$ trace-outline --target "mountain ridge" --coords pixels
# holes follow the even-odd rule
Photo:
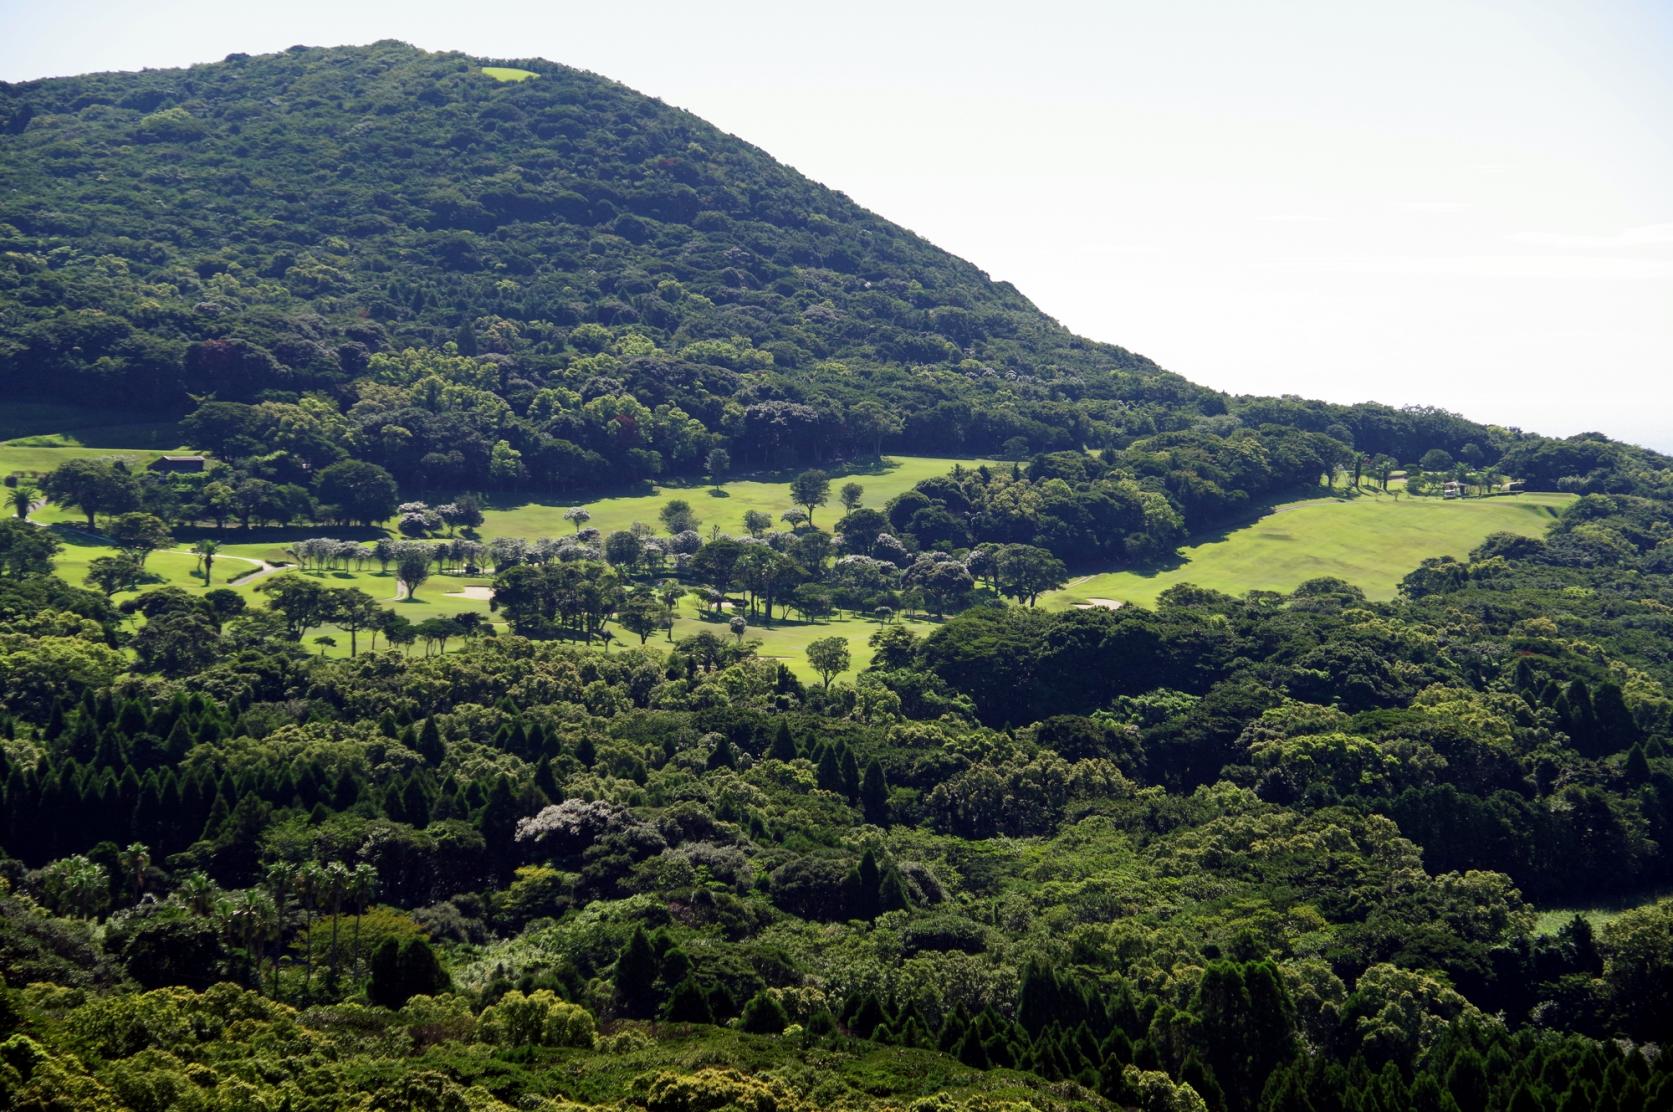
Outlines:
[[[22,400],[84,399],[179,416],[204,403],[285,406],[280,424],[310,426],[302,473],[330,461],[329,441],[421,488],[524,483],[558,491],[702,470],[708,451],[722,446],[743,466],[792,466],[894,451],[1020,458],[1058,450],[1124,452],[1147,437],[1201,430],[1219,438],[1273,423],[1334,437],[1360,455],[1391,454],[1407,463],[1432,447],[1491,462],[1529,436],[1437,410],[1228,395],[1194,383],[1127,349],[1077,336],[1005,283],[693,115],[605,77],[542,59],[481,59],[384,40],[365,47],[302,47],[181,68],[0,83],[0,383]],[[534,80],[501,82],[481,71],[501,62],[537,73]]]

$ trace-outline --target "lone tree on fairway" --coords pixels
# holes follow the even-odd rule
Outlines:
[[[137,587],[143,575],[143,567],[139,558],[132,553],[122,552],[112,556],[95,558],[89,564],[85,582],[100,589],[109,595]]]
[[[822,677],[824,689],[828,690],[834,678],[850,668],[851,656],[847,641],[841,637],[833,636],[812,641],[805,650],[809,664]]]
[[[796,477],[790,484],[790,491],[793,502],[806,510],[811,525],[814,507],[825,505],[829,497],[830,481],[825,472],[816,469],[804,472]]]
[[[653,595],[634,595],[617,612],[617,623],[639,637],[642,646],[653,633],[663,628],[667,607]]]
[[[218,541],[205,539],[200,541],[194,546],[193,551],[198,557],[203,567],[205,589],[212,584],[212,568],[220,546]]]
[[[374,627],[383,610],[370,594],[356,588],[346,588],[335,592],[335,610],[333,617],[335,624],[350,636],[351,657],[357,655],[357,633]]]
[[[149,513],[133,512],[120,515],[109,523],[109,532],[116,546],[125,551],[134,554],[143,566],[150,552],[164,547],[170,543],[172,536],[168,526],[161,518]]]
[[[427,552],[416,548],[400,552],[396,562],[396,572],[399,582],[405,586],[407,601],[415,601],[418,588],[430,577],[430,557]]]
[[[846,512],[851,513],[860,507],[862,503],[864,492],[863,486],[859,482],[849,481],[840,488],[839,495],[840,502]]]
[[[26,520],[31,512],[38,507],[41,497],[39,489],[30,483],[22,482],[9,490],[8,497],[18,520]]]
[[[730,471],[731,461],[729,453],[724,448],[715,448],[708,453],[706,459],[706,468],[712,487],[718,489],[721,485],[725,475]]]
[[[48,497],[59,504],[77,506],[86,516],[89,530],[96,528],[96,515],[123,513],[136,509],[139,504],[139,485],[131,473],[113,463],[90,459],[75,459],[62,464],[42,480],[42,489]]]
[[[667,532],[672,535],[696,529],[699,520],[689,503],[683,499],[672,499],[659,509],[659,518]]]
[[[592,518],[590,512],[583,507],[576,507],[566,511],[563,515],[564,519],[572,523],[577,533]]]

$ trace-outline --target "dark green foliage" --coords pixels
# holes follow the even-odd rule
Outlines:
[[[635,1018],[648,1018],[655,1013],[661,998],[657,986],[660,964],[642,927],[637,927],[616,959],[613,978],[617,1005],[624,1015]]]
[[[783,1006],[775,994],[763,991],[752,997],[745,1005],[740,1018],[740,1029],[755,1034],[778,1034],[784,1030],[789,1021]]]
[[[367,995],[374,1004],[390,1008],[398,1008],[414,995],[434,995],[446,989],[451,982],[429,943],[422,939],[412,939],[400,944],[394,939],[386,939],[372,955]]]
[[[463,57],[383,43],[371,47],[302,51],[176,71],[161,113],[119,108],[81,122],[84,175],[52,174],[53,121],[75,111],[86,82],[69,78],[8,87],[3,105],[34,125],[4,134],[5,196],[28,197],[0,210],[0,221],[26,230],[21,250],[48,252],[68,234],[82,240],[89,257],[127,252],[139,271],[165,262],[185,288],[164,313],[145,316],[139,300],[153,291],[75,266],[51,286],[58,312],[28,311],[10,329],[27,377],[145,407],[183,405],[187,391],[240,405],[272,391],[331,389],[362,373],[372,353],[451,344],[463,357],[509,357],[539,385],[576,359],[608,359],[608,372],[635,394],[652,382],[690,381],[675,400],[684,413],[708,415],[753,375],[774,385],[747,403],[729,455],[741,465],[816,460],[837,447],[869,453],[905,437],[924,450],[994,451],[1018,436],[1038,448],[1068,448],[1091,427],[1147,429],[1158,412],[1209,396],[1124,350],[1075,339],[1012,290],[703,123],[602,79],[546,62],[529,62],[539,79],[500,85],[472,71]],[[651,434],[623,443],[564,418],[517,416],[503,429],[415,405],[368,414],[375,460],[405,479],[443,478],[474,487],[519,478],[489,470],[493,442],[504,437],[530,471],[569,483],[604,480],[614,467],[648,475],[657,461],[694,474],[706,466],[708,445]],[[191,203],[114,205],[73,183],[119,164],[127,172],[213,174],[232,164],[274,183],[266,195],[234,179]],[[996,368],[1026,361],[1035,370],[1000,393],[981,387],[975,421],[961,390],[932,386],[907,368],[928,364],[952,368],[969,359]],[[268,314],[210,280],[236,269],[281,287],[291,313]],[[247,109],[328,74],[335,93],[293,113]],[[835,359],[878,378],[865,392],[809,375],[818,360]],[[615,343],[628,329],[656,339],[660,353],[619,360]],[[308,167],[347,158],[355,171],[320,190]],[[214,433],[216,451],[236,451],[251,431],[223,418]],[[476,174],[475,158],[523,166],[521,173]],[[400,128],[361,127],[336,148],[365,112]],[[1078,407],[1061,400],[1050,382],[1074,383]],[[1138,393],[1150,398],[1136,413],[1115,402]],[[274,220],[288,227],[283,240],[263,234]],[[312,196],[309,206],[283,204],[283,195]],[[12,303],[34,307],[42,289]],[[219,295],[214,313],[192,307]],[[380,436],[398,424],[405,439]]]
[[[686,116],[597,79],[538,62],[532,83],[493,85],[465,58],[385,45],[0,87],[0,221],[14,265],[0,285],[0,344],[8,372],[177,414],[200,396],[183,434],[219,457],[207,475],[142,475],[108,463],[66,468],[50,485],[95,523],[136,510],[187,527],[383,521],[407,487],[578,487],[739,466],[801,471],[894,446],[1003,452],[1010,467],[957,467],[873,508],[846,493],[836,536],[799,521],[679,544],[681,562],[629,530],[602,549],[528,547],[495,571],[498,636],[445,619],[388,625],[312,566],[265,579],[251,609],[238,591],[164,587],[121,604],[45,575],[57,533],[7,522],[0,545],[0,960],[10,981],[87,988],[0,991],[0,1037],[18,1028],[137,1108],[176,1099],[147,1079],[175,1058],[251,1086],[329,1068],[378,1107],[460,1107],[487,1092],[510,1107],[572,1099],[660,1108],[772,1103],[750,1085],[789,1085],[808,1107],[1038,1088],[1061,1106],[1168,1106],[1187,1082],[1217,1111],[1668,1107],[1668,1031],[1673,871],[1673,619],[1666,460],[1591,436],[1553,443],[1435,411],[1218,396],[1055,328],[1016,294]],[[1056,611],[1039,595],[1074,570],[1166,561],[1182,537],[1247,513],[1254,502],[1431,450],[1581,493],[1541,540],[1493,536],[1467,557],[1427,561],[1389,602],[1327,577],[1285,595],[1174,588],[1151,609]],[[878,616],[871,667],[813,686],[726,635],[726,602],[696,637],[598,648],[633,604],[660,609],[665,577],[726,592],[753,625],[855,612]],[[483,1042],[483,1007],[578,1019],[563,1000],[596,1008],[611,1049]],[[127,1022],[133,989],[224,982],[256,988],[226,1021]],[[295,641],[328,622],[449,651],[318,659]],[[94,1047],[219,1027],[239,1031],[240,1049]],[[445,553],[432,547],[384,561],[416,587]],[[1540,933],[1533,912],[1554,906],[1619,910]],[[807,472],[792,496],[827,525],[828,481]],[[0,1087],[37,1058],[16,1040],[0,1056]],[[149,522],[119,527],[136,550],[157,537]],[[462,495],[451,526],[481,524]],[[716,518],[687,504],[666,525]]]
[[[695,979],[687,978],[678,983],[662,1008],[662,1018],[672,1022],[685,1023],[713,1023],[714,1017],[709,996]]]

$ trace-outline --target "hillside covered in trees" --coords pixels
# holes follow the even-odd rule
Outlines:
[[[0,372],[9,397],[115,404],[173,419],[211,459],[178,472],[78,456],[42,477],[9,476],[0,540],[0,1109],[774,1112],[797,1110],[1259,1112],[1560,1112],[1673,1108],[1673,472],[1665,458],[1593,435],[1557,441],[1439,411],[1216,395],[1119,349],[1075,339],[1006,287],[689,116],[594,76],[531,60],[528,80],[502,82],[471,58],[388,43],[0,87]],[[1286,593],[1171,587],[1153,606],[1048,610],[1034,604],[1076,568],[1164,562],[1187,536],[1345,475],[1351,489],[1414,497],[1445,482],[1485,498],[1506,481],[1572,493],[1541,538],[1497,532],[1463,557],[1424,559],[1385,603],[1330,575]],[[577,506],[562,537],[484,536],[484,506],[500,491],[576,491],[656,476],[810,467],[902,446],[1009,458],[923,479],[876,505],[809,469],[789,482],[790,513],[701,525],[687,500],[606,534]],[[748,628],[836,611],[878,615],[863,668],[835,637],[807,647],[819,683],[758,652]],[[265,525],[294,531],[291,566],[230,587],[214,538]],[[491,581],[492,614],[430,611],[427,579],[469,566]],[[191,535],[202,580],[157,587],[143,569]],[[676,639],[670,608],[689,592],[732,624]],[[385,601],[352,585],[375,562],[405,593]],[[72,584],[66,539],[109,546]]]

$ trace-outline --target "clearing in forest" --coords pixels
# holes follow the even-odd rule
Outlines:
[[[1074,580],[1064,589],[1042,597],[1039,605],[1062,609],[1103,598],[1150,607],[1164,590],[1184,582],[1238,596],[1252,590],[1290,591],[1313,577],[1334,576],[1360,587],[1371,600],[1393,599],[1400,580],[1426,558],[1449,555],[1460,559],[1495,531],[1542,537],[1557,513],[1575,497],[1571,494],[1534,493],[1478,499],[1398,498],[1366,492],[1354,498],[1314,497],[1280,504],[1256,521],[1216,535],[1182,549],[1179,561],[1161,570],[1108,572]]]

